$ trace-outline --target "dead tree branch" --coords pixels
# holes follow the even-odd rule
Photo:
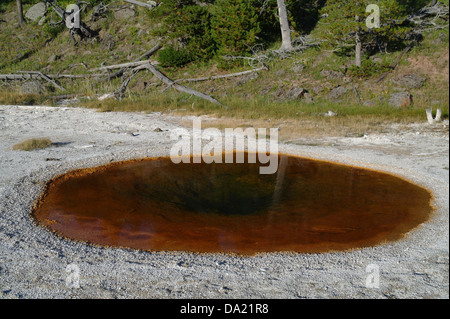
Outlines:
[[[93,78],[97,78],[103,76],[103,74],[74,74],[76,75],[68,74],[57,74],[55,75],[48,75],[48,77],[55,79],[61,79],[65,78],[70,79],[80,79]]]
[[[147,64],[143,66],[145,67],[164,83],[169,86],[173,87],[175,90],[196,96],[200,98],[208,101],[214,104],[220,105],[226,107],[224,108],[228,108],[212,97],[203,93],[197,91],[181,85],[177,84],[172,80],[170,79],[156,68],[156,67],[150,64]]]
[[[145,61],[132,62],[120,64],[112,65],[108,66],[104,66],[96,68],[90,70],[91,72],[98,71],[102,71],[109,70],[126,68],[135,67],[151,63],[153,62],[149,60],[145,60]]]
[[[151,49],[143,54],[138,58],[134,61],[136,62],[141,61],[145,59],[149,59],[149,57],[156,53],[156,52],[162,48],[162,45],[159,43],[156,45]]]
[[[143,7],[144,7],[150,10],[155,8],[156,7],[150,4],[144,3],[139,1],[133,0],[123,0],[123,1],[136,5]]]
[[[156,68],[155,66],[150,64],[147,64],[143,66],[146,68],[165,84],[172,87],[178,91],[190,94],[196,96],[200,98],[208,101],[215,104],[223,106],[221,103],[212,97],[203,93],[194,90],[187,87],[185,87],[175,83],[174,81],[170,79]],[[226,106],[223,107],[227,108]]]
[[[142,69],[140,69],[139,67],[134,69],[133,68],[131,76],[123,82],[121,86],[118,90],[114,92],[114,96],[115,96],[120,100],[122,100],[124,94],[128,86],[131,81]]]
[[[133,62],[138,62],[144,60],[144,59],[148,59],[159,50],[163,47],[162,46],[161,44],[157,44],[157,45],[153,47],[153,48],[143,54]],[[126,70],[126,68],[123,68],[109,75],[105,78],[101,80],[100,81],[100,82],[109,81],[115,78],[122,76]]]
[[[200,98],[210,102],[214,104],[222,106],[227,109],[228,107],[222,104],[211,96],[205,94],[184,86],[178,84],[160,71],[153,65],[147,61],[147,63],[136,66],[132,71],[132,75],[124,82],[119,90],[115,92],[115,95],[119,95],[120,98],[122,94],[123,95],[131,80],[139,71],[147,69],[157,77],[161,81],[169,87],[173,87],[176,90],[180,92],[189,94]]]
[[[181,79],[174,81],[174,83],[185,82],[196,82],[213,80],[222,79],[241,76],[246,75],[264,70],[268,70],[268,68],[264,66],[259,68],[251,70],[236,73],[221,75],[217,76],[213,76],[198,78],[185,79]]]
[[[0,80],[10,81],[19,80],[23,80],[42,79],[42,76],[40,76],[40,72],[30,71],[32,72],[26,71],[21,71],[21,73],[17,74],[0,74]],[[51,79],[65,79],[63,78],[72,79],[80,79],[100,77],[104,75],[102,74],[79,74],[75,75],[69,74],[48,74],[44,76]]]
[[[265,66],[264,66],[257,69],[240,72],[236,73],[217,76],[204,77],[200,78],[182,79],[181,79],[174,81],[174,85],[175,84],[182,82],[197,82],[215,80],[220,79],[224,79],[228,78],[241,76],[257,72],[264,70],[268,70],[269,69]],[[167,86],[161,91],[164,92],[171,87],[173,86],[171,85]]]
[[[39,75],[35,74],[0,74],[0,80],[9,81],[22,80],[26,80],[39,79],[40,77]]]
[[[405,55],[413,48],[417,41],[415,40],[413,40],[401,53],[396,59],[390,66],[390,71],[383,73],[375,82],[378,83],[382,81],[389,73],[391,71],[395,69],[400,62],[404,55]]]
[[[65,89],[59,85],[53,80],[47,76],[42,73],[38,71],[22,71],[18,73],[30,74],[34,74],[50,83],[51,84],[58,89],[62,91],[65,91]]]
[[[271,50],[264,52],[263,45],[256,45],[248,49],[253,54],[250,56],[234,56],[230,55],[222,56],[223,59],[228,60],[245,60],[252,69],[267,68],[267,63],[274,59],[285,59],[290,58],[292,53],[302,51],[309,48],[318,46],[325,41],[313,41],[312,37],[306,36],[308,37],[300,37],[293,41],[294,46],[290,49],[276,50]]]

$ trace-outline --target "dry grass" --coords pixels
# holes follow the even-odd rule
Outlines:
[[[32,139],[26,140],[13,146],[12,149],[15,150],[25,151],[29,151],[46,148],[52,145],[52,141],[50,139],[44,138],[40,138],[38,139]]]
[[[31,94],[24,94],[16,92],[13,91],[15,90],[0,90],[0,104],[5,105],[34,105],[42,103],[45,99],[45,97],[41,95]]]

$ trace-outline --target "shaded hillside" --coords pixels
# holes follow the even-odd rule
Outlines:
[[[157,67],[170,78],[175,80],[217,76],[246,71],[265,65],[268,69],[230,78],[184,83],[189,87],[213,96],[229,107],[228,111],[168,88],[149,72],[140,72],[131,78],[126,91],[119,100],[112,98],[98,102],[99,97],[116,92],[131,74],[127,71],[120,77],[107,81],[96,77],[67,79],[55,78],[57,86],[41,78],[34,80],[28,76],[21,80],[1,81],[0,103],[35,103],[58,104],[58,96],[64,96],[66,100],[76,97],[75,104],[96,107],[106,110],[130,110],[159,111],[181,109],[185,112],[216,113],[227,116],[295,118],[299,116],[323,114],[329,111],[342,115],[384,115],[395,114],[395,119],[403,115],[415,117],[428,107],[443,109],[444,116],[448,116],[448,62],[448,27],[447,17],[433,17],[440,24],[424,31],[421,39],[403,56],[405,46],[390,50],[366,51],[364,58],[364,68],[354,72],[352,52],[338,52],[325,45],[312,45],[301,50],[283,54],[273,54],[280,45],[276,29],[272,29],[272,40],[255,46],[250,54],[227,68],[222,67],[222,57],[216,57],[208,60],[191,62],[181,67]],[[164,48],[177,45],[177,40],[163,32],[162,17],[164,13],[155,14],[152,10],[120,1],[104,1],[109,6],[99,12],[98,1],[91,1],[82,14],[83,22],[97,33],[95,37],[81,41],[76,45],[70,41],[69,30],[63,25],[52,27],[48,22],[58,20],[54,14],[33,21],[27,18],[27,23],[20,28],[18,24],[15,1],[3,2],[0,7],[0,74],[20,74],[25,71],[35,71],[45,75],[69,74],[73,75],[96,74],[93,69],[104,66],[134,61],[157,44],[161,44]],[[297,44],[320,43],[320,24],[310,20],[305,27],[298,21],[292,21],[294,26],[307,30],[308,34],[296,34],[294,40]],[[25,14],[38,1],[23,0]],[[154,63],[160,59],[161,50],[150,58]],[[401,56],[399,63],[393,71],[389,67]],[[62,7],[71,2],[57,1]],[[265,26],[266,35],[271,30],[269,26]],[[212,6],[200,2],[200,6]]]

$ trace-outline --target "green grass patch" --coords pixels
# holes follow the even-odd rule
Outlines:
[[[384,120],[408,122],[423,121],[425,117],[425,109],[421,107],[398,108],[382,105],[368,107],[357,104],[332,103],[324,101],[311,104],[304,103],[300,101],[276,101],[263,97],[256,97],[249,99],[238,97],[227,97],[218,100],[229,108],[221,107],[188,95],[174,92],[164,93],[157,93],[146,96],[135,95],[121,101],[112,99],[101,101],[83,101],[82,106],[97,109],[102,112],[149,112],[178,113],[182,115],[211,115],[217,117],[248,119],[291,119],[314,118],[323,118],[330,110],[338,114],[340,118],[365,117],[369,118],[378,117]],[[448,106],[443,109],[444,117],[448,117]]]

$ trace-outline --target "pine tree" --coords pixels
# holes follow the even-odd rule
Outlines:
[[[252,0],[217,0],[214,7],[212,23],[212,34],[219,47],[219,54],[226,55],[237,55],[250,52],[252,47],[257,43],[257,35],[260,31],[257,10],[252,4]]]
[[[200,6],[193,0],[165,0],[162,12],[167,16],[163,23],[165,28],[165,33],[170,38],[176,40],[178,52],[175,52],[173,47],[168,47],[166,54],[173,57],[177,56],[182,58],[179,66],[194,60],[208,60],[216,53],[216,44],[211,33],[211,22],[212,16],[207,7]]]
[[[405,0],[380,0],[376,2],[380,9],[381,27],[377,29],[369,29],[366,24],[366,7],[374,1],[371,0],[328,0],[325,7],[321,10],[324,17],[321,21],[319,29],[320,37],[326,40],[336,49],[354,48],[355,65],[360,67],[362,62],[362,51],[364,45],[372,44],[379,47],[382,45],[387,46],[390,44],[397,45],[403,41],[410,28],[408,24],[397,23],[405,18],[412,10],[411,1]],[[419,1],[415,1],[417,6]]]

